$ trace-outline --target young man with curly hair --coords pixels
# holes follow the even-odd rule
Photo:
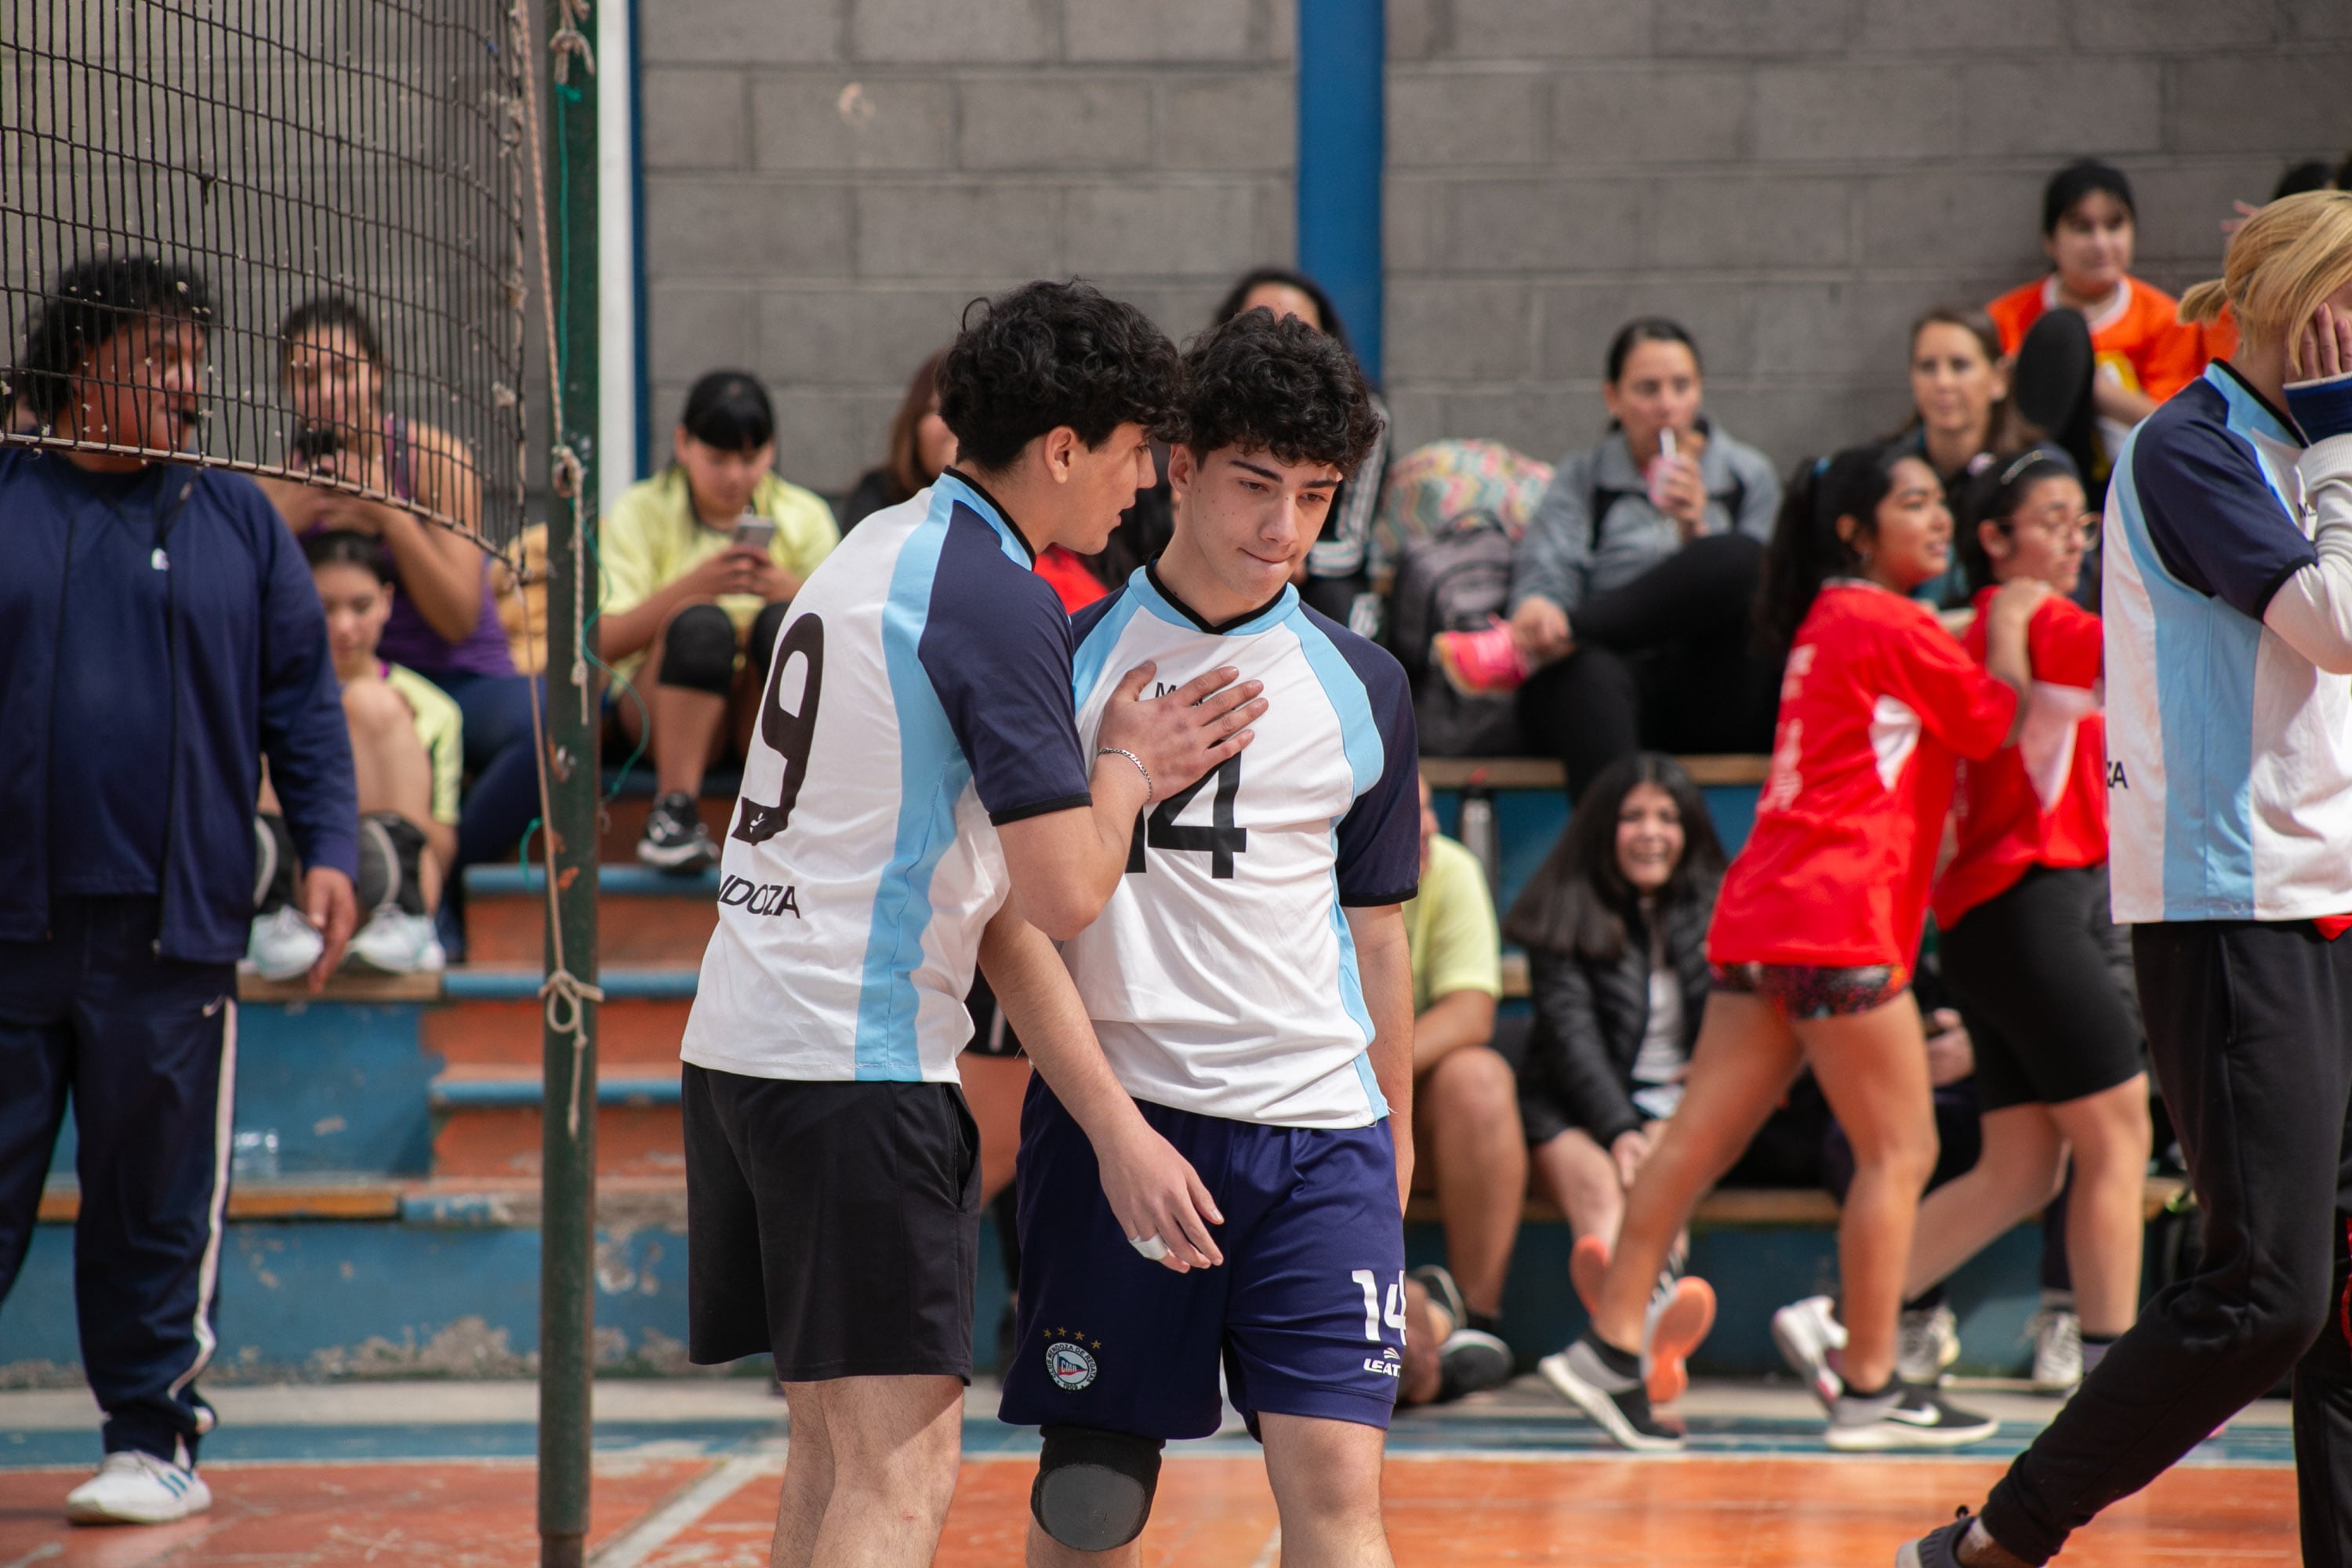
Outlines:
[[[1171,454],[1173,531],[1164,552],[1076,619],[1078,730],[1094,745],[1124,696],[1115,672],[1150,660],[1162,689],[1223,666],[1260,681],[1279,715],[1252,748],[1134,818],[1120,885],[1099,917],[1061,946],[1082,1010],[1020,1026],[1039,1073],[1028,1092],[1018,1178],[1023,1254],[1018,1331],[1001,1416],[1045,1428],[1027,1552],[1030,1564],[1135,1561],[1165,1439],[1209,1436],[1221,1422],[1219,1376],[1264,1446],[1290,1564],[1387,1564],[1380,1468],[1404,1346],[1402,1201],[1409,1177],[1412,1034],[1410,963],[1400,906],[1415,894],[1420,861],[1416,742],[1406,677],[1391,656],[1301,604],[1290,574],[1320,532],[1333,493],[1362,459],[1379,430],[1360,370],[1335,339],[1258,309],[1210,330],[1186,354],[1189,434]],[[1098,1129],[1137,1112],[1197,1171],[1189,1203],[1171,1215],[1142,1215]]]
[[[705,1364],[771,1352],[793,1423],[772,1563],[929,1563],[958,1472],[963,1384],[970,1380],[980,1184],[974,1124],[958,1085],[957,1057],[971,1032],[964,1005],[986,925],[999,919],[1036,937],[1004,959],[1009,1016],[1029,1035],[1021,964],[1052,963],[1050,944],[1091,922],[1122,876],[1131,823],[1152,798],[1238,756],[1264,704],[1231,668],[1188,672],[1173,700],[1138,700],[1151,667],[1127,671],[1085,751],[1073,718],[1071,626],[1033,561],[1049,544],[1096,552],[1152,473],[1148,435],[1173,427],[1181,374],[1173,347],[1140,313],[1081,284],[1031,283],[987,304],[957,339],[941,371],[942,410],[964,460],[905,503],[872,515],[804,581],[779,633],[722,858],[719,925],[705,956],[681,1053],[688,1189],[690,1355]],[[1119,1152],[1136,1189],[1163,1206],[1184,1196],[1192,1173],[1138,1118]]]

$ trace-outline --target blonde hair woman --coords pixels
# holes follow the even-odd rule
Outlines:
[[[2292,1369],[2305,1562],[2344,1564],[2352,1525],[2352,1350],[2345,1332],[2347,1205],[2338,1190],[2352,1082],[2352,943],[2336,940],[2352,921],[2352,193],[2314,192],[2277,201],[2251,217],[2231,246],[2224,279],[2189,290],[2182,319],[2209,322],[2227,305],[2242,328],[2241,346],[2139,424],[2118,455],[2105,530],[2107,760],[2115,919],[2130,925],[2150,1055],[2206,1219],[2200,1272],[2158,1296],[1991,1494],[1980,1520],[1959,1520],[1903,1547],[1897,1563],[1914,1568],[2044,1563],[2105,1505],[2137,1490]]]

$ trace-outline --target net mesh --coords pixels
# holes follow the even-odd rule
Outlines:
[[[525,129],[522,71],[530,62],[515,0],[0,0],[0,317],[12,365],[0,387],[8,416],[0,439],[154,455],[166,451],[312,489],[281,492],[326,522],[353,497],[402,509],[507,551],[522,526]]]

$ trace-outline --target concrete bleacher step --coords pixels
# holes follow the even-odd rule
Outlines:
[[[598,870],[598,961],[601,967],[698,966],[716,921],[719,876],[715,870],[680,876],[632,865],[602,865]],[[542,961],[547,908],[544,869],[504,864],[472,867],[466,872],[467,967],[539,966]]]

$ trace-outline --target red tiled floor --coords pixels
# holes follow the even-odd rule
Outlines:
[[[1812,1568],[1823,1564],[1884,1564],[1905,1536],[1980,1498],[1999,1465],[1811,1458],[1643,1460],[1398,1458],[1388,1466],[1388,1521],[1402,1568],[1470,1568],[1481,1564],[1656,1565],[1660,1568]],[[503,1463],[220,1467],[207,1470],[218,1500],[210,1517],[155,1530],[71,1530],[58,1518],[58,1500],[78,1476],[59,1471],[0,1472],[0,1568],[184,1568],[431,1563],[454,1568],[524,1568],[537,1561],[529,1466]],[[2296,1561],[2293,1474],[2285,1469],[2176,1469],[2100,1521],[2059,1561],[2069,1568],[2279,1568]],[[1259,1463],[1249,1458],[1181,1458],[1168,1462],[1143,1556],[1150,1568],[1267,1568],[1275,1513]],[[1024,1461],[968,1462],[937,1561],[941,1568],[989,1568],[1019,1563],[1032,1468]],[[762,1568],[778,1486],[772,1469],[754,1473],[646,1558],[646,1568]],[[716,1468],[712,1459],[601,1460],[592,1542],[604,1542]]]
[[[538,1563],[533,1470],[526,1462],[207,1466],[204,1473],[215,1497],[211,1513],[179,1525],[137,1528],[74,1528],[61,1519],[62,1497],[87,1471],[0,1471],[0,1568],[183,1568],[231,1563],[283,1568],[324,1568],[342,1564],[435,1565],[438,1568],[530,1568]],[[712,1461],[698,1458],[599,1463],[592,1511],[591,1546],[629,1525],[712,1467]]]

